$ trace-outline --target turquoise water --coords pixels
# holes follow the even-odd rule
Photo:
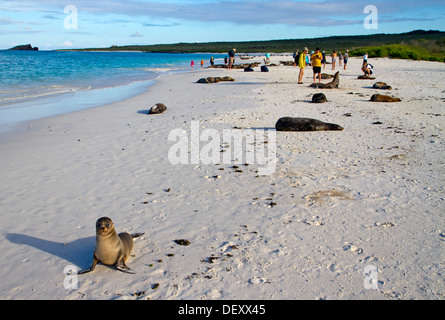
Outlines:
[[[202,58],[207,66],[212,55],[216,59],[216,63],[222,63],[217,59],[223,59],[225,55],[203,54],[171,54],[128,52],[67,52],[45,51],[32,52],[24,51],[0,51],[0,130],[16,123],[103,105],[128,98],[142,92],[161,75],[167,73],[182,72],[190,69],[190,61],[194,60],[197,66]]]

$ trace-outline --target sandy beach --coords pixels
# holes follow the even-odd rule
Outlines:
[[[306,68],[303,85],[298,85],[298,68],[284,65],[269,67],[269,72],[216,69],[201,69],[179,74],[164,75],[145,93],[114,104],[20,124],[15,133],[0,137],[0,205],[1,223],[0,246],[0,299],[163,299],[257,299],[261,300],[308,299],[381,299],[445,299],[445,194],[444,135],[445,63],[371,58],[377,80],[358,80],[362,59],[350,58],[347,71],[340,69],[339,89],[316,89],[308,87],[312,82],[312,68]],[[95,221],[104,215],[113,219],[117,231],[146,232],[135,243],[134,251],[127,264],[136,274],[127,274],[99,264],[93,273],[83,275],[67,274],[67,267],[89,268],[95,243]],[[231,141],[224,141],[224,131],[253,133],[256,139],[253,147],[274,151],[270,174],[258,174],[265,165],[239,159],[223,160],[233,146]],[[275,132],[276,120],[284,116],[313,118],[341,125],[344,131],[304,132]],[[172,148],[180,146],[179,131],[187,137],[186,163],[172,164]],[[202,156],[216,142],[221,163],[207,164],[195,157],[197,149]],[[396,103],[381,103],[368,101],[375,93],[386,94],[402,99]],[[231,76],[236,81],[211,84],[195,83],[201,78]],[[169,108],[162,115],[147,115],[148,108],[161,102]],[[311,104],[312,95],[320,92],[326,95],[328,103]],[[391,91],[371,88],[378,80],[393,86]],[[291,60],[291,56],[273,56],[272,63]],[[192,137],[197,129],[202,135],[197,147]],[[191,243],[186,246],[176,244],[175,239],[186,239]],[[69,287],[68,279],[77,280],[77,288]],[[262,62],[264,56],[241,62]],[[323,72],[334,75],[328,64]],[[214,137],[211,145],[207,133]]]

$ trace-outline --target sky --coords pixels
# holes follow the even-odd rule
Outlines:
[[[328,0],[305,1],[295,0],[142,0],[0,0],[0,49],[6,49],[18,45],[29,43],[43,50],[77,48],[108,47],[115,45],[167,44],[183,42],[251,41],[261,40],[298,39],[345,35],[364,35],[380,33],[401,33],[419,29],[444,31],[445,0],[400,0],[395,1],[379,0]]]

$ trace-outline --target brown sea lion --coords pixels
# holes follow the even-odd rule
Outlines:
[[[392,87],[383,82],[376,82],[375,84],[374,82],[373,88],[376,89],[388,90],[392,90]]]
[[[375,94],[371,97],[370,101],[379,102],[400,102],[401,100],[401,99],[386,95]]]
[[[98,263],[100,262],[106,265],[111,265],[122,272],[131,273],[130,269],[125,263],[133,249],[133,239],[145,234],[143,233],[139,233],[130,235],[129,233],[121,233],[118,235],[115,230],[113,222],[109,217],[102,217],[96,221],[96,244],[91,267],[81,271],[77,274],[84,274],[93,271]]]

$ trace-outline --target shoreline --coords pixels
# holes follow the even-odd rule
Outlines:
[[[52,94],[47,97],[40,97],[6,105],[2,111],[3,121],[0,121],[1,128],[0,131],[0,140],[3,135],[11,135],[17,130],[23,130],[24,126],[32,125],[32,122],[61,115],[67,114],[93,108],[103,107],[120,101],[124,101],[130,98],[144,93],[157,81],[154,79],[116,87],[95,89],[91,90],[82,90],[57,94]],[[60,109],[60,104],[69,104],[70,106],[65,109]]]
[[[443,208],[445,187],[443,86],[440,82],[445,68],[442,63],[381,59],[373,59],[376,81],[359,80],[361,59],[351,58],[347,71],[340,70],[340,89],[324,90],[311,88],[312,70],[307,67],[302,85],[297,84],[298,68],[286,66],[270,67],[268,73],[220,69],[197,69],[183,73],[163,75],[146,92],[112,104],[29,122],[30,127],[0,142],[1,211],[0,251],[5,259],[0,264],[0,299],[81,299],[221,300],[350,299],[375,300],[444,299],[445,286],[442,281],[445,231]],[[306,117],[337,123],[346,129],[336,132],[276,132],[276,170],[270,175],[258,175],[259,164],[248,164],[242,159],[223,160],[232,143],[223,139],[223,130],[262,133],[272,129],[279,118],[285,116]],[[94,246],[94,223],[101,215],[113,218],[117,232],[146,232],[135,243],[134,254],[126,264],[137,274],[128,275],[99,264],[93,273],[78,277],[78,288],[64,289],[65,267],[74,265],[81,269],[89,267]],[[222,160],[219,164],[194,163],[191,141],[196,123],[199,131],[201,157],[214,137]],[[183,132],[188,139],[185,152],[189,163],[173,165],[170,158],[172,146],[181,141],[173,132]],[[403,99],[398,103],[376,103],[368,101],[373,93],[389,94]],[[231,76],[236,81],[198,85],[199,78]],[[144,114],[156,103],[166,104],[167,112],[157,115]],[[363,285],[370,268],[375,268],[377,280],[370,288]],[[372,90],[372,84],[378,81],[386,82],[394,88],[390,91]],[[328,103],[311,104],[312,95],[320,92],[327,96]],[[175,245],[174,239],[187,239],[190,246]],[[272,64],[283,58],[271,56]],[[329,65],[323,72],[334,74]]]

